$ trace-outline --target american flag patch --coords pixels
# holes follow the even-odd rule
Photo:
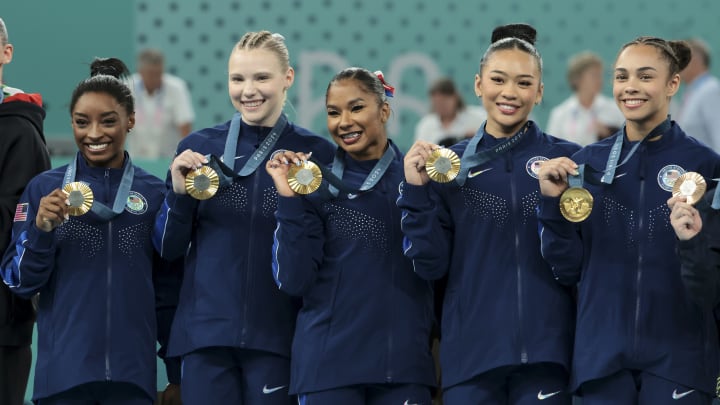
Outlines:
[[[28,203],[20,203],[18,204],[17,204],[15,213],[14,218],[14,222],[23,222],[27,220],[28,208]]]

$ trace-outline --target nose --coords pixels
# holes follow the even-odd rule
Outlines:
[[[502,88],[501,92],[501,96],[505,99],[509,100],[513,100],[517,98],[517,94],[516,94],[514,86],[511,84],[507,84]]]
[[[245,82],[244,80],[242,91],[243,95],[248,96],[250,96],[255,95],[256,91],[256,86],[253,80],[246,80]]]
[[[95,124],[91,124],[89,128],[87,133],[87,137],[93,139],[98,139],[102,137],[102,132],[99,123],[93,123]]]
[[[350,128],[353,124],[353,122],[350,111],[343,111],[340,115],[340,119],[339,126],[341,129],[345,129]]]

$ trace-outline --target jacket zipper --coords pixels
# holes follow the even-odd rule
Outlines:
[[[642,232],[644,227],[645,215],[645,197],[644,193],[645,181],[644,165],[643,154],[644,150],[641,150],[639,155],[640,161],[640,176],[638,222],[638,230],[636,238],[636,242],[638,247],[637,273],[636,280],[636,298],[635,309],[633,343],[633,355],[638,356],[639,327],[641,304],[641,285],[642,277],[643,255],[643,243]]]
[[[108,220],[108,253],[106,274],[107,278],[106,323],[106,340],[105,363],[105,377],[108,382],[112,379],[110,360],[110,354],[111,346],[110,342],[111,338],[111,319],[112,297],[112,252],[113,248],[112,227],[112,220]],[[109,193],[110,187],[109,174],[109,170],[105,170],[105,188],[107,193]]]
[[[520,344],[520,362],[524,364],[528,363],[528,355],[524,339],[524,333],[523,322],[524,318],[523,307],[523,277],[520,262],[520,241],[517,218],[521,218],[517,205],[517,195],[515,178],[511,169],[510,172],[511,199],[512,203],[514,238],[514,249],[516,264],[517,286],[518,321],[518,340]]]
[[[249,238],[247,254],[246,281],[244,288],[243,299],[243,314],[240,346],[243,347],[246,345],[246,341],[249,305],[249,295],[252,290],[250,286],[252,279],[253,260],[254,240],[254,231],[257,206],[254,202],[256,198],[258,191],[259,182],[261,174],[256,171],[253,176],[252,201],[248,198],[251,208],[249,226]]]
[[[394,338],[393,337],[393,326],[396,324],[393,321],[395,313],[395,305],[391,302],[389,302],[389,307],[390,313],[388,329],[388,350],[387,359],[386,382],[390,384],[393,380],[392,358]],[[399,224],[399,221],[395,214],[397,209],[392,199],[385,199],[389,204],[389,210],[391,219],[390,223],[392,227],[392,237],[391,241],[397,240],[397,229],[395,224]],[[396,282],[395,278],[396,274],[395,262],[391,259],[391,278],[390,301],[392,300]]]

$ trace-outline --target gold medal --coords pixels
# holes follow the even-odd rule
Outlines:
[[[592,211],[593,203],[593,196],[587,189],[580,187],[573,187],[564,191],[560,198],[560,211],[564,218],[571,222],[582,222],[589,216]]]
[[[687,203],[693,205],[699,201],[703,196],[706,190],[706,182],[702,175],[695,172],[686,172],[677,178],[674,183],[672,191],[672,195],[676,197],[679,196],[685,196]]]
[[[292,164],[289,169],[287,176],[288,180],[288,184],[293,191],[299,194],[309,194],[317,190],[321,184],[322,180],[322,174],[318,166],[314,163],[310,161],[306,161],[300,165]]]
[[[68,204],[68,214],[71,216],[79,216],[87,213],[91,209],[94,199],[93,193],[90,187],[84,183],[80,182],[72,182],[63,186],[63,191],[67,194]]]
[[[427,173],[430,179],[436,182],[445,183],[452,181],[459,173],[461,165],[460,159],[456,153],[450,149],[446,148],[439,148],[434,150],[430,156],[426,161],[425,165]]]
[[[198,200],[205,200],[214,196],[219,188],[219,178],[216,172],[211,168],[207,166],[201,166],[200,168],[189,172],[188,173],[185,179],[185,188],[189,195]]]

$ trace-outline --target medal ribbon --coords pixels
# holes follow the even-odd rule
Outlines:
[[[104,220],[108,221],[120,214],[124,210],[130,190],[134,176],[134,167],[128,154],[125,154],[125,166],[120,184],[116,193],[112,209],[97,200],[94,201],[90,210]],[[77,174],[77,161],[80,157],[79,151],[77,155],[68,166],[64,175],[63,186],[70,183],[74,182]]]
[[[510,138],[490,149],[484,150],[476,153],[470,154],[471,152],[475,152],[479,143],[484,135],[484,129],[485,125],[484,123],[466,146],[465,150],[461,159],[461,167],[459,172],[455,179],[456,183],[462,187],[466,181],[469,172],[472,168],[491,161],[513,149],[523,139],[524,135],[531,124],[529,122]]]
[[[288,123],[286,114],[282,113],[268,135],[237,174],[238,176],[243,177],[251,175],[264,161],[270,153]],[[240,129],[241,114],[238,111],[232,118],[225,145],[222,162],[229,167],[234,173],[235,158]]]
[[[634,145],[625,158],[620,164],[617,164],[622,148],[624,139],[626,135],[626,130],[624,126],[622,134],[617,136],[615,141],[611,149],[601,182],[605,184],[612,184],[615,174],[616,168],[623,165],[629,161],[639,146],[647,140],[659,135],[661,135],[669,130],[672,125],[669,117],[656,127],[641,140]]]
[[[716,210],[720,209],[720,184],[718,184],[715,189],[711,205],[711,208]],[[720,180],[720,179],[714,179],[712,180],[716,181]]]
[[[577,169],[578,175],[568,175],[568,182],[569,188],[583,188],[584,179],[585,175],[585,164],[580,164]]]
[[[317,164],[321,169],[324,178],[326,178],[330,184],[329,191],[334,197],[338,197],[339,191],[347,192],[354,194],[362,193],[371,189],[379,182],[396,156],[391,140],[388,140],[388,146],[380,160],[375,165],[368,175],[359,189],[352,189],[345,185],[342,181],[345,168],[345,151],[338,147],[333,162],[332,169],[329,173],[321,164]]]

